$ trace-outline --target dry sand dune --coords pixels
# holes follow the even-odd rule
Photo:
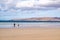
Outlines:
[[[28,28],[20,29],[14,28],[12,29],[0,29],[0,40],[60,40],[60,28]]]

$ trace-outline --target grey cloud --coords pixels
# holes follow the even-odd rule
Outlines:
[[[57,9],[60,8],[60,1],[59,0],[51,0],[52,1],[52,3],[46,4],[45,5],[39,4],[39,5],[34,5],[34,7],[24,7],[24,8],[18,8],[16,7],[16,2],[17,2],[17,0],[14,0],[14,2],[9,4],[6,4],[6,1],[3,0],[0,0],[0,11],[11,11],[11,10],[16,10],[17,11],[17,10],[54,10],[54,9]],[[19,0],[18,1],[19,1]],[[21,0],[20,0],[21,1]],[[24,0],[23,1],[24,1]],[[38,0],[39,1],[39,0]]]
[[[44,5],[40,5],[38,6],[45,7],[49,7],[60,8],[60,3],[54,3],[56,4],[52,4]]]
[[[52,2],[48,4],[42,5],[43,4],[35,5],[41,9],[46,10],[48,9],[51,10],[60,8],[60,0],[51,0]],[[44,8],[43,9],[43,7],[44,7]]]

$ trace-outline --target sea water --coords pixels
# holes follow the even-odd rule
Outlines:
[[[15,28],[56,28],[60,28],[60,22],[5,22],[0,22],[0,28],[14,28],[14,23],[15,23]],[[19,27],[18,26],[19,23]]]

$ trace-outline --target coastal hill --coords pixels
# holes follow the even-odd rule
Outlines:
[[[60,21],[60,17],[42,17],[38,18],[34,17],[36,18],[27,18],[19,19],[21,18],[13,19],[11,20],[18,21],[20,20],[25,21],[23,20],[28,21]]]

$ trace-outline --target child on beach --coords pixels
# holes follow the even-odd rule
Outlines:
[[[18,27],[19,29],[19,25],[18,23]]]

